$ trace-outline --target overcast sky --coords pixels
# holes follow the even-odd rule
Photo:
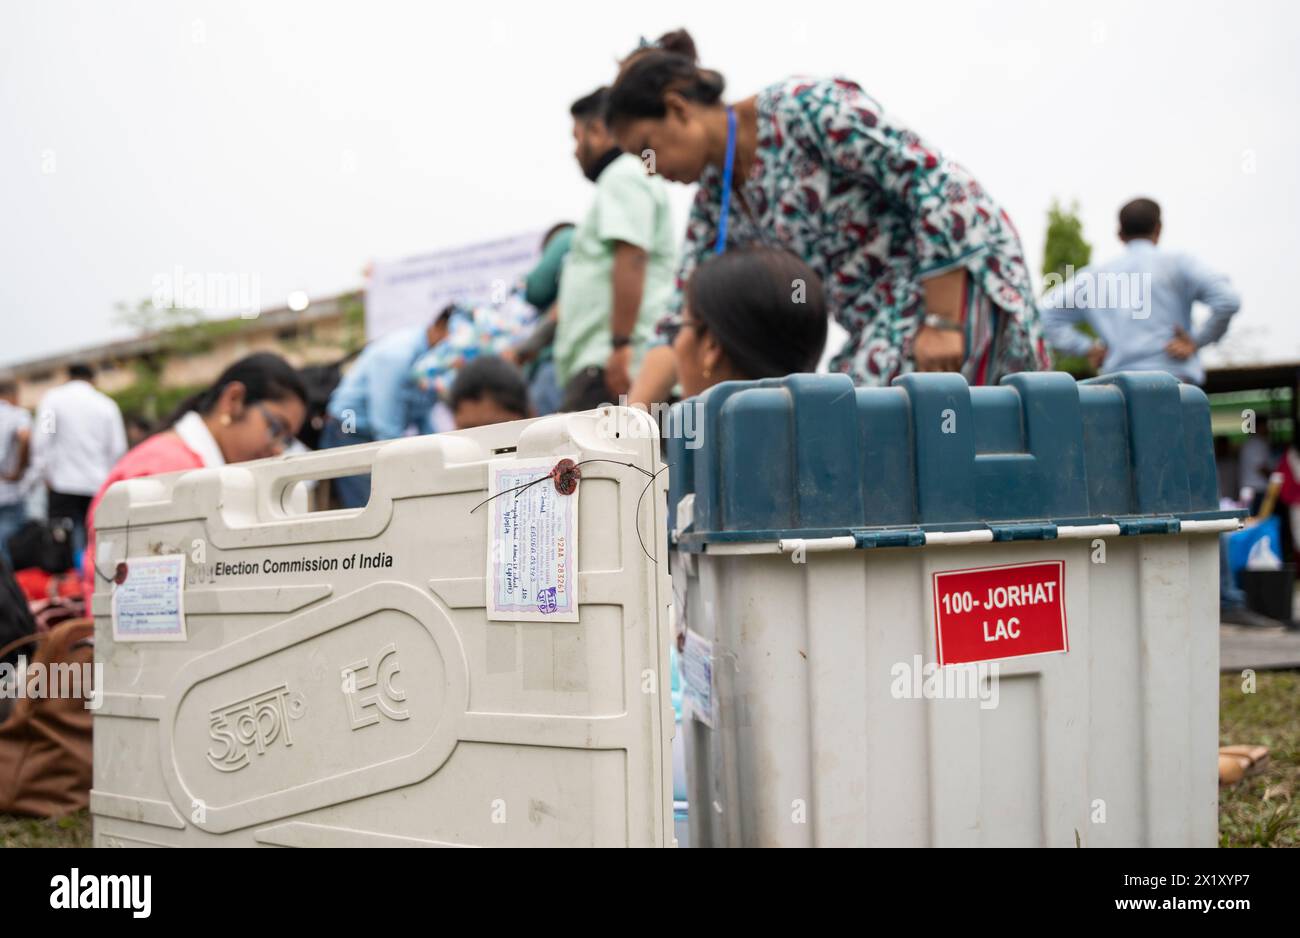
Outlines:
[[[1291,0],[1072,2],[934,0],[928,3],[725,3],[514,2],[472,3],[174,2],[0,2],[0,362],[15,362],[120,336],[112,305],[150,297],[157,277],[174,271],[255,277],[263,307],[281,306],[291,290],[321,296],[359,285],[365,263],[539,228],[583,213],[591,193],[572,159],[568,103],[611,77],[615,59],[646,37],[683,24],[693,32],[704,64],[725,73],[729,97],[741,98],[790,74],[847,74],[934,145],[966,165],[1015,219],[1036,272],[1041,259],[1046,210],[1053,197],[1079,201],[1094,256],[1113,253],[1116,208],[1140,193],[1163,203],[1167,245],[1192,251],[1231,276],[1245,300],[1230,334],[1239,355],[1300,358],[1300,304],[1288,282],[1300,255],[1300,14]],[[679,225],[690,193],[674,186]]]

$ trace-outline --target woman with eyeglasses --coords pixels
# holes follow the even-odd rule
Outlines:
[[[815,371],[829,331],[821,281],[807,265],[784,249],[756,246],[740,248],[708,259],[695,269],[686,287],[680,318],[670,327],[676,372],[684,394],[691,397],[722,381],[759,379]]]
[[[280,356],[270,353],[256,353],[231,364],[212,386],[181,403],[164,428],[127,452],[116,464],[92,502],[87,517],[87,547],[83,561],[84,593],[88,602],[94,585],[93,559],[95,554],[94,513],[107,488],[119,481],[191,469],[214,467],[279,455],[294,441],[306,415],[307,392],[297,372]]]
[[[972,384],[992,384],[1010,372],[1046,369],[1050,364],[1020,240],[1010,218],[967,171],[892,116],[856,84],[846,79],[791,78],[729,105],[723,101],[725,81],[718,72],[699,67],[692,37],[679,29],[627,56],[609,92],[607,122],[622,150],[640,156],[650,170],[678,183],[698,183],[677,282],[677,304],[694,268],[706,258],[746,243],[763,242],[788,249],[808,264],[823,281],[828,310],[850,335],[829,366],[863,385],[883,385],[905,371],[961,371]],[[665,399],[675,379],[674,355],[664,346],[647,353],[629,398],[647,404]],[[671,307],[659,330],[662,336],[680,313]]]

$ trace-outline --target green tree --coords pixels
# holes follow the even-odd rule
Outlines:
[[[365,294],[359,290],[339,296],[338,301],[342,310],[343,328],[342,341],[345,353],[352,353],[365,345]]]
[[[161,360],[173,355],[180,356],[199,354],[209,351],[218,339],[241,331],[249,323],[238,317],[211,319],[202,310],[179,307],[158,307],[149,299],[143,299],[134,306],[120,302],[115,305],[115,319],[140,336],[151,336],[157,338],[158,356]]]
[[[1054,198],[1049,209],[1042,270],[1045,280],[1045,293],[1090,263],[1092,248],[1084,236],[1077,202],[1072,202],[1067,209]],[[1078,378],[1095,376],[1096,372],[1084,356],[1061,356],[1056,359],[1056,368],[1069,373]],[[1095,333],[1085,323],[1075,327],[1095,339]]]
[[[211,320],[200,310],[185,308],[156,306],[150,298],[132,305],[122,302],[115,304],[115,319],[138,335],[156,339],[155,348],[137,359],[134,365],[135,382],[111,395],[126,418],[137,417],[153,422],[168,416],[177,405],[197,389],[188,387],[166,387],[162,379],[167,360],[173,356],[183,357],[208,351],[218,337],[237,331],[245,325],[240,319]]]
[[[1077,202],[1073,202],[1067,210],[1055,198],[1048,212],[1048,224],[1046,233],[1042,273],[1046,277],[1052,274],[1065,278],[1070,267],[1077,271],[1090,263],[1092,248],[1083,235],[1083,226],[1078,214],[1079,210]]]

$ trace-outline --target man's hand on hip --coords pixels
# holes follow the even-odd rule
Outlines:
[[[1195,342],[1186,331],[1179,327],[1175,327],[1175,336],[1165,347],[1165,351],[1170,357],[1183,362],[1195,355],[1197,348]]]

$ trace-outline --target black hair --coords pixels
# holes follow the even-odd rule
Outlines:
[[[450,318],[458,308],[458,304],[454,303],[449,304],[441,310],[431,323],[429,328],[436,328],[449,322]]]
[[[68,365],[68,374],[70,379],[79,380],[92,381],[95,375],[95,371],[91,365],[85,362],[77,362]]]
[[[567,229],[576,227],[573,222],[563,221],[553,225],[545,234],[542,240],[541,245],[543,251],[551,240],[559,233]]]
[[[605,119],[611,128],[624,121],[645,118],[659,119],[665,116],[664,94],[672,90],[688,100],[708,106],[720,103],[725,87],[725,80],[719,72],[699,67],[695,43],[687,31],[681,29],[664,34],[654,43],[637,49],[623,60],[618,77],[610,89]]]
[[[1150,236],[1160,224],[1161,220],[1160,206],[1154,200],[1147,198],[1138,198],[1129,202],[1122,207],[1119,213],[1120,235],[1125,238],[1138,238]]]
[[[496,356],[481,356],[470,361],[459,372],[452,386],[449,396],[449,405],[454,412],[462,401],[477,400],[488,397],[506,410],[526,418],[529,413],[528,386],[522,373],[516,366]]]
[[[686,297],[692,317],[714,336],[733,368],[748,380],[815,371],[827,339],[827,315],[821,280],[807,264],[784,249],[764,246],[738,248],[708,259],[695,270],[687,285]]]
[[[570,106],[570,114],[574,119],[585,123],[595,119],[604,119],[607,103],[609,90],[607,86],[602,86],[577,100]]]
[[[168,429],[190,410],[206,415],[212,411],[225,388],[237,381],[245,387],[245,403],[250,405],[263,401],[281,401],[294,396],[307,405],[308,396],[304,383],[295,369],[281,356],[268,352],[260,352],[246,356],[227,367],[210,387],[189,397],[179,405],[161,429]]]
[[[6,377],[7,378],[0,378],[0,396],[5,396],[17,394],[18,390],[18,384],[15,379]]]

